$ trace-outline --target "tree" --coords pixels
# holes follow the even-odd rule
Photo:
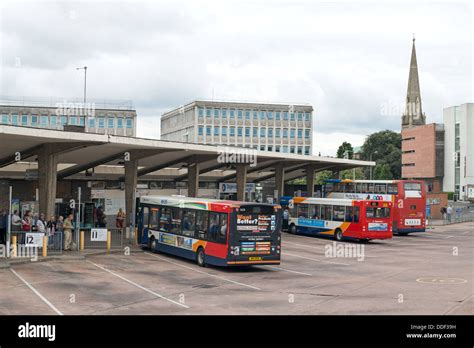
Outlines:
[[[315,183],[319,185],[325,184],[324,183],[324,181],[328,179],[331,179],[333,175],[333,172],[328,170],[322,170],[324,171],[317,172],[315,175]]]
[[[371,160],[376,162],[376,166],[373,170],[373,178],[378,179],[401,179],[401,134],[389,130],[379,131],[368,136],[363,145],[361,151],[361,159],[369,161]],[[365,172],[366,177],[370,178],[370,169],[366,167]]]
[[[352,145],[349,143],[344,141],[339,147],[337,151],[337,157],[340,158],[345,158],[345,154],[347,153],[347,158],[352,160],[354,151]]]
[[[366,179],[366,177],[362,168],[358,167],[358,168],[344,170],[340,172],[340,178],[343,179],[350,179],[361,180]]]

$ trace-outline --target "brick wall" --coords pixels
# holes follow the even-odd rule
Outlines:
[[[436,177],[436,124],[429,124],[427,125],[419,126],[402,130],[402,178],[411,179],[432,178]]]

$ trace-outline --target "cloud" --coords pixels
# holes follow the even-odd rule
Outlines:
[[[351,3],[347,2],[271,1],[188,1],[59,2],[5,2],[0,6],[1,94],[24,96],[61,97],[82,97],[83,72],[74,70],[79,66],[88,65],[88,97],[103,99],[131,99],[139,113],[138,136],[159,137],[159,116],[165,111],[198,98],[311,103],[315,109],[314,138],[314,151],[335,154],[338,143],[332,139],[350,139],[360,143],[366,134],[384,129],[399,130],[407,85],[412,33],[415,31],[423,105],[429,122],[442,122],[442,107],[472,101],[472,10],[468,3],[410,2],[386,2],[382,5],[372,2]]]

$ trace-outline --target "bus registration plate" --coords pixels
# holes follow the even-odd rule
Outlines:
[[[412,226],[417,225],[421,225],[421,219],[405,219],[405,225],[408,225]]]
[[[262,259],[262,257],[249,257],[249,261],[261,261]]]

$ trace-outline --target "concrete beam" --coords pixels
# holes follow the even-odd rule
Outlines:
[[[125,152],[121,152],[116,154],[96,160],[86,164],[80,165],[76,165],[58,172],[58,179],[60,180],[73,175],[89,169],[92,168],[105,164],[123,157]]]
[[[318,168],[314,165],[312,164],[305,166],[306,172],[307,194],[308,197],[314,197],[314,192],[315,194],[314,188],[315,170]]]
[[[275,166],[275,188],[277,191],[277,198],[279,201],[279,197],[284,196],[284,184],[285,168],[283,163],[280,163]]]
[[[212,159],[217,157],[214,155],[191,155],[184,157],[180,158],[167,162],[158,164],[150,167],[144,168],[138,171],[138,176],[142,176],[168,167],[182,163],[187,163],[199,161],[205,162],[204,161]]]
[[[258,167],[249,167],[247,170],[247,174],[248,174],[266,169],[275,166],[275,164],[281,163],[281,161],[280,160],[276,161],[274,160],[270,163],[269,163],[262,165]],[[236,178],[237,174],[238,173],[234,173],[223,177],[218,179],[217,182],[223,182]],[[263,160],[265,161],[260,161],[263,162],[268,162],[272,160]]]
[[[58,155],[54,150],[54,144],[43,144],[37,153],[38,159],[38,180],[39,202],[39,213],[45,214],[45,218],[49,219],[50,216],[54,215],[57,184],[57,173]]]
[[[207,168],[202,169],[201,167],[200,171],[200,175],[210,172],[214,170],[219,169],[228,165],[229,164],[223,163],[219,163],[217,164]],[[177,182],[185,180],[188,178],[188,174],[186,173],[187,174],[180,175],[175,178],[174,181]]]
[[[134,222],[135,206],[135,192],[137,185],[138,174],[137,176],[138,168],[138,159],[131,158],[129,161],[125,161],[124,167],[125,171],[125,178],[124,176],[125,184],[125,202],[126,222],[126,226],[130,226],[131,223]]]
[[[306,166],[308,164],[300,164],[298,165],[293,167],[287,168],[285,168],[285,174],[287,174],[300,169]],[[254,179],[253,182],[255,183],[270,179],[271,178],[275,176],[275,172],[271,173],[268,173],[270,174]]]
[[[240,201],[245,201],[246,182],[247,176],[247,165],[245,164],[240,164],[240,163],[236,165],[236,171],[237,191],[237,200]]]

